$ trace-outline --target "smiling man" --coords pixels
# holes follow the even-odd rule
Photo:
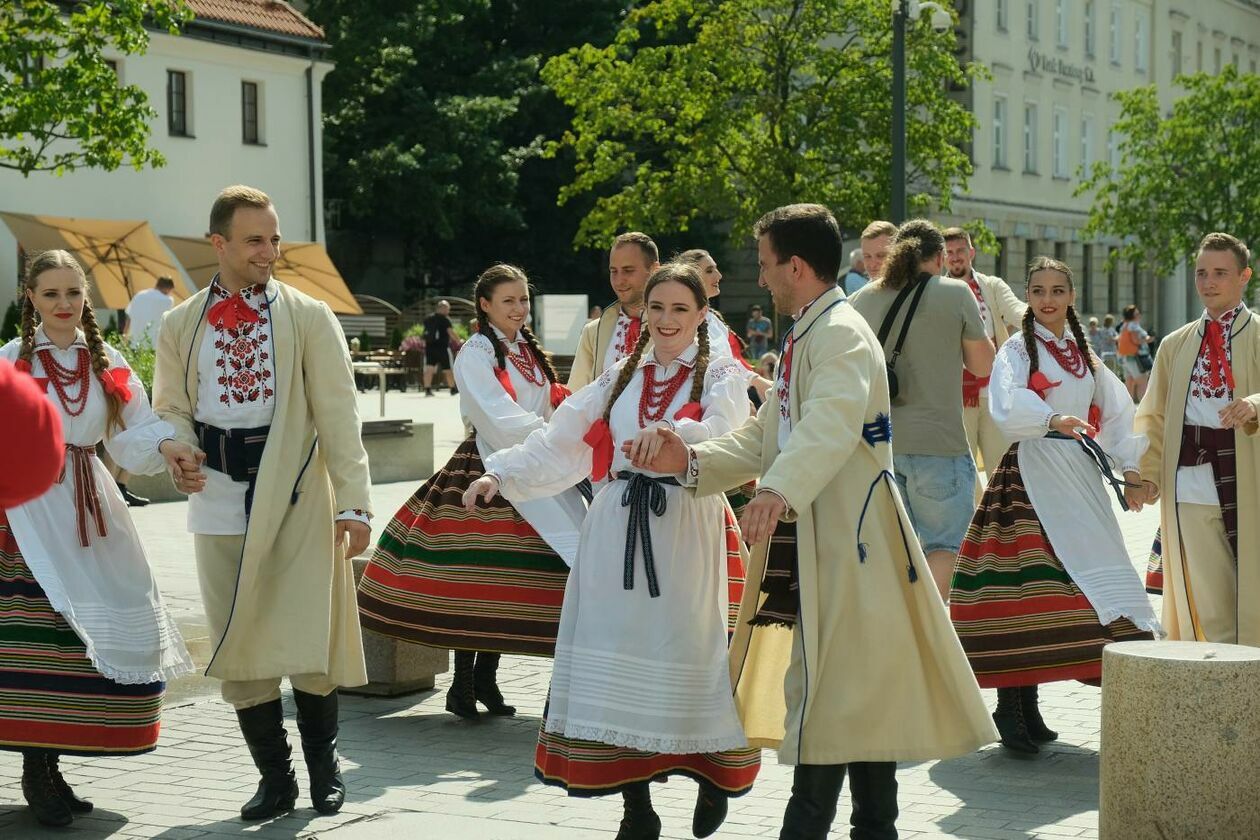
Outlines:
[[[571,391],[576,391],[598,378],[604,371],[631,354],[642,330],[643,296],[647,280],[659,266],[659,250],[651,238],[641,232],[630,232],[617,236],[609,253],[609,281],[618,300],[604,309],[600,317],[589,322],[583,328],[567,384]]]
[[[350,558],[364,551],[370,539],[368,461],[361,439],[352,369],[343,334],[329,307],[272,278],[281,240],[277,212],[265,192],[236,185],[220,192],[211,209],[209,230],[220,268],[208,287],[167,313],[159,333],[154,390],[154,409],[175,426],[180,439],[200,447],[204,464],[184,462],[174,475],[177,489],[190,495],[187,526],[194,535],[200,589],[214,647],[206,675],[220,679],[223,698],[235,707],[242,732],[262,777],[256,794],[241,810],[245,819],[265,819],[294,807],[297,793],[279,691],[282,676],[292,684],[313,804],[323,814],[340,810],[345,791],[334,752],[338,728],[337,688],[367,683]]]
[[[1254,512],[1260,497],[1260,441],[1256,407],[1260,406],[1260,327],[1242,297],[1252,275],[1250,250],[1239,239],[1224,233],[1210,233],[1202,240],[1196,262],[1195,288],[1205,308],[1202,317],[1172,333],[1160,344],[1147,392],[1139,405],[1135,426],[1151,443],[1140,467],[1148,488],[1142,501],[1150,502],[1162,495],[1161,517],[1164,575],[1163,626],[1171,638],[1260,646],[1260,528]],[[1240,518],[1239,510],[1250,510],[1254,513]]]

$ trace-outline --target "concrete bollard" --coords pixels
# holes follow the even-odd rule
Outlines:
[[[435,686],[434,676],[449,669],[449,651],[406,642],[365,629],[362,632],[366,665],[369,683],[364,686],[342,689],[344,693],[377,696],[394,696],[431,689]],[[367,555],[352,560],[356,585],[369,561]]]
[[[1209,840],[1260,837],[1260,648],[1218,643],[1141,641],[1110,644],[1103,651],[1102,725],[1100,780],[1100,840]]]

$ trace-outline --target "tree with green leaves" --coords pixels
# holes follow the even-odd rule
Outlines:
[[[888,215],[891,151],[891,14],[888,0],[652,0],[632,10],[610,45],[587,44],[552,59],[543,69],[543,78],[574,111],[573,126],[547,149],[552,155],[571,150],[577,155],[576,179],[560,193],[562,202],[591,194],[597,196],[578,233],[577,243],[605,243],[616,232],[633,226],[658,233],[686,230],[703,218],[734,222],[733,235],[744,239],[750,224],[769,208],[790,202],[811,201],[828,205],[848,229],[860,229],[867,221]],[[907,39],[908,173],[911,210],[948,209],[952,191],[964,185],[972,170],[966,151],[976,121],[946,90],[967,84],[980,70],[975,65],[961,66],[953,53],[953,34],[934,32],[924,23],[910,26]]]
[[[1115,94],[1122,110],[1114,129],[1120,133],[1120,164],[1115,168],[1101,161],[1085,174],[1077,194],[1095,194],[1084,235],[1120,238],[1124,244],[1111,256],[1146,265],[1162,277],[1171,274],[1180,262],[1194,253],[1202,236],[1215,230],[1231,233],[1254,247],[1260,244],[1260,91],[1260,75],[1238,73],[1232,65],[1216,76],[1203,73],[1179,77],[1175,83],[1185,91],[1167,113],[1160,102],[1155,84]]]
[[[149,42],[148,26],[176,33],[190,15],[182,0],[82,0],[73,4],[47,0],[8,0],[0,4],[0,168],[16,170],[26,176],[33,172],[50,171],[59,174],[79,168],[114,170],[125,164],[139,168],[164,164],[162,156],[148,145],[150,122],[157,116],[141,87],[121,84],[103,54],[108,48],[125,55],[145,53]]]

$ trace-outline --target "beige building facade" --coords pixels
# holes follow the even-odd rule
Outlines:
[[[1075,196],[1083,168],[1106,159],[1118,165],[1118,135],[1111,129],[1120,114],[1111,94],[1154,83],[1168,105],[1179,95],[1173,80],[1179,73],[1219,72],[1228,64],[1254,74],[1260,61],[1260,0],[973,0],[959,4],[961,54],[990,68],[992,79],[979,81],[961,96],[978,121],[971,154],[976,168],[967,192],[954,196],[951,223],[982,218],[999,239],[1000,253],[977,257],[979,270],[1001,274],[1022,294],[1024,267],[1036,255],[1054,256],[1075,268],[1082,313],[1101,316],[1134,302],[1144,311],[1144,322],[1162,335],[1198,314],[1192,284],[1185,276],[1161,278],[1126,262],[1108,270],[1106,258],[1119,241],[1089,240],[1082,235],[1091,196]]]

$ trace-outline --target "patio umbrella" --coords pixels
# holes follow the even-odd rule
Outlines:
[[[333,312],[341,314],[362,314],[362,310],[322,244],[309,242],[289,242],[281,244],[281,254],[272,272],[275,278],[329,305]],[[189,277],[198,288],[207,287],[218,269],[217,255],[212,244],[207,238],[164,236],[163,240],[183,266]]]
[[[96,300],[105,308],[124,309],[137,292],[154,287],[158,278],[168,276],[177,279],[173,295],[177,301],[187,298],[191,292],[183,281],[182,274],[157,235],[147,222],[140,220],[112,220],[48,216],[0,212],[0,217],[27,253],[60,248],[72,252],[92,278]]]

